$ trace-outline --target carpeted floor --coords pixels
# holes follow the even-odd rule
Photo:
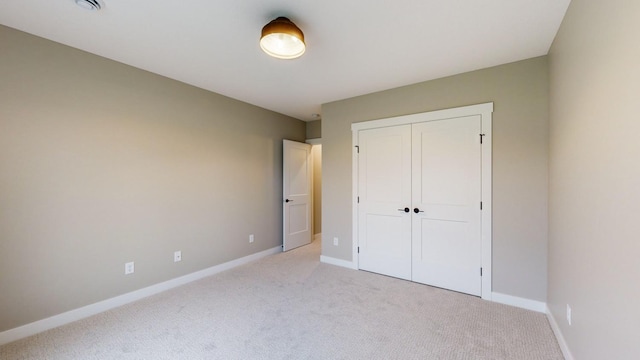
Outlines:
[[[545,315],[525,310],[489,302],[470,296],[374,274],[319,263],[319,241],[302,248],[272,256],[113,310],[0,347],[0,359],[295,359],[486,359],[551,360],[563,358]]]

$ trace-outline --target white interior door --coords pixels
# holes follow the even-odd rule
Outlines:
[[[283,140],[283,252],[307,244],[311,243],[311,198],[312,164],[310,160],[311,149],[311,145],[287,140]]]
[[[359,158],[358,167],[359,189],[358,217],[359,237],[358,248],[359,268],[370,271],[404,279],[411,279],[411,215],[409,211],[411,196],[411,125],[400,126],[359,131]]]
[[[412,212],[412,280],[418,282],[479,296],[481,292],[481,212],[480,208],[481,196],[481,147],[479,135],[481,131],[481,116],[471,116],[414,124],[412,130],[412,161],[413,165],[412,190],[412,207],[420,212]]]

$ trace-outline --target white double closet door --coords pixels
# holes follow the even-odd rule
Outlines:
[[[481,115],[469,116],[358,131],[358,264],[361,269],[479,296],[481,292],[481,268],[482,264],[481,233]]]

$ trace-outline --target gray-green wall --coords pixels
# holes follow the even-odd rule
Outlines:
[[[0,25],[0,331],[5,330],[280,245],[282,225],[282,138],[305,141],[305,122],[294,119],[14,30]],[[135,261],[135,274],[124,276],[124,262]],[[182,250],[183,262],[173,263],[174,250]],[[255,243],[249,244],[249,233],[255,234]]]
[[[312,147],[313,169],[313,230],[314,234],[320,234],[322,231],[322,164],[322,145],[315,145]]]
[[[640,2],[620,0],[604,1],[573,0],[550,52],[550,213],[548,305],[574,358],[582,360],[619,359],[640,359],[640,75]],[[572,307],[572,326],[566,320],[566,304]]]
[[[350,126],[356,122],[494,101],[493,128],[493,292],[545,302],[547,287],[547,185],[548,163],[548,69],[546,56],[394,89],[322,105],[323,177],[323,255],[348,261],[352,260],[352,140]],[[333,246],[333,237],[339,237],[339,246]]]
[[[309,139],[314,139],[321,138],[321,120],[318,120],[314,121],[306,122],[306,138]]]

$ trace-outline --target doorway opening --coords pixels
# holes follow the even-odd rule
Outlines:
[[[322,145],[319,138],[305,141],[312,145],[311,151],[312,165],[312,219],[312,238],[314,242],[317,241],[321,243],[322,225]]]

